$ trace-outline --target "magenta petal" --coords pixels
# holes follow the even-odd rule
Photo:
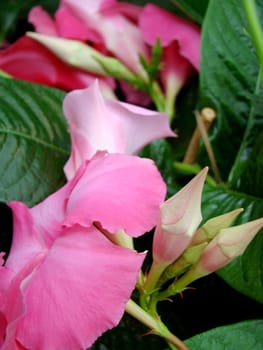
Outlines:
[[[191,22],[183,18],[164,10],[153,4],[147,4],[142,11],[139,22],[139,26],[142,32],[142,36],[146,43],[152,46],[156,43],[157,38],[159,38],[163,47],[170,45],[173,41],[177,41],[179,45],[179,51],[182,56],[188,59],[190,63],[194,66],[196,70],[199,70],[200,64],[200,30],[198,26]]]
[[[170,129],[167,116],[164,114],[142,108],[132,105],[104,99],[101,94],[97,83],[94,83],[90,88],[69,93],[64,100],[63,109],[70,126],[71,137],[72,141],[72,151],[71,156],[65,168],[65,171],[68,178],[72,177],[77,169],[84,160],[89,159],[99,150],[106,150],[112,153],[120,153],[133,154],[137,152],[148,143],[158,138],[176,135]]]
[[[165,194],[165,185],[157,169],[151,160],[137,157],[117,154],[106,154],[94,158],[88,163],[82,176],[72,191],[67,207],[67,215],[64,224],[69,226],[75,223],[85,226],[89,226],[94,222],[100,222],[103,227],[112,233],[122,228],[130,235],[134,236],[138,236],[151,229],[156,225],[159,217],[159,206],[163,202]]]
[[[56,240],[45,260],[32,277],[28,284],[23,286],[23,290],[27,312],[25,317],[18,326],[18,339],[22,345],[29,349],[45,350],[50,349],[66,349],[83,350],[90,346],[103,332],[117,325],[123,314],[125,305],[135,285],[138,272],[144,258],[144,254],[139,254],[134,251],[116,246],[111,243],[95,229],[86,231],[76,226]]]

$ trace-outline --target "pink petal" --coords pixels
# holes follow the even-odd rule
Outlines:
[[[84,160],[89,159],[99,150],[106,150],[112,153],[121,153],[134,154],[147,144],[158,138],[172,136],[176,136],[170,129],[167,116],[164,114],[142,108],[132,105],[110,100],[103,99],[99,89],[98,84],[93,84],[90,88],[69,93],[64,100],[63,107],[64,113],[69,123],[72,142],[72,152],[69,160],[65,167],[65,172],[68,178],[72,177],[77,169]]]
[[[119,2],[115,0],[103,0],[100,6],[100,12],[103,14],[107,13],[108,10],[111,13],[120,13],[131,20],[136,23],[137,22],[142,9],[142,7],[131,4],[124,2]]]
[[[113,233],[122,228],[126,230],[129,235],[138,236],[151,229],[155,226],[159,215],[159,206],[163,201],[165,194],[165,185],[157,169],[151,160],[132,156],[107,154],[98,154],[89,162],[83,164],[79,169],[74,178],[70,181],[62,188],[47,198],[47,199],[30,210],[35,222],[35,228],[41,236],[47,247],[50,247],[58,236],[62,224],[69,226],[73,225],[77,223],[84,226],[88,227],[92,226],[94,222],[100,222],[102,227]]]
[[[14,274],[14,271],[12,271],[12,278],[8,285],[3,286],[3,276],[5,280],[5,273],[10,274],[11,271],[12,270],[5,266],[0,272],[1,300],[1,307],[0,305],[1,313],[1,333],[3,333],[4,342],[1,345],[1,350],[27,350],[16,340],[17,331],[17,327],[19,322],[24,315],[26,310],[20,287],[24,282],[26,278],[30,275],[35,267],[39,265],[40,261],[37,255],[31,259],[29,259],[22,267],[18,257],[25,255],[24,253],[19,251],[19,247],[17,247],[16,252],[11,254],[15,254],[14,259],[21,268],[21,269]],[[30,240],[26,241],[29,245],[31,244]],[[22,251],[25,247],[21,247]]]
[[[156,225],[159,215],[159,207],[163,200],[165,195],[165,185],[157,169],[151,160],[137,157],[117,154],[99,154],[86,165],[82,176],[72,191],[67,206],[67,215],[64,224],[70,226],[76,223],[85,226],[90,226],[94,222],[100,222],[103,228],[113,233],[122,228],[130,235],[134,236],[138,236],[151,229]]]
[[[199,70],[200,64],[200,30],[198,26],[191,22],[183,18],[162,9],[152,4],[147,4],[143,9],[140,17],[139,24],[143,38],[147,44],[153,46],[158,38],[161,40],[161,45],[165,47],[169,45],[174,41],[177,41],[179,45],[179,53],[191,63],[196,70]]]
[[[32,24],[37,32],[40,33],[53,36],[57,36],[58,34],[57,28],[55,23],[54,21],[44,9],[40,6],[35,6],[30,10],[28,18],[28,22]]]
[[[90,40],[96,42],[102,43],[103,40],[98,33],[94,31],[86,24],[82,21],[76,16],[74,14],[67,6],[61,5],[55,14],[55,19],[58,30],[59,36],[66,38],[80,40]]]
[[[173,86],[178,89],[183,85],[194,72],[194,68],[186,58],[180,55],[178,43],[174,41],[168,46],[163,49],[162,67],[163,67],[160,73],[161,75],[161,79],[166,91]]]
[[[27,311],[25,316],[18,326],[18,339],[26,348],[42,350],[51,349],[65,349],[84,350],[92,344],[101,333],[117,325],[123,314],[125,305],[135,285],[138,271],[142,263],[144,256],[133,251],[113,245],[95,229],[86,231],[76,226],[56,240],[44,262],[35,273],[28,284],[23,285],[23,290]]]
[[[71,181],[67,182],[64,186],[54,193],[49,196],[43,201],[29,210],[33,218],[34,222],[34,229],[37,233],[42,239],[45,243],[47,247],[51,247],[54,241],[61,233],[61,228],[66,216],[67,212],[67,204],[70,197],[72,191],[82,176],[85,171],[85,166],[79,169],[79,170]]]
[[[31,262],[34,257],[38,256],[41,261],[41,259],[45,253],[47,248],[45,243],[43,239],[40,235],[35,233],[34,227],[35,223],[29,209],[28,209],[26,205],[20,202],[12,201],[8,203],[8,204],[12,210],[13,216],[14,227],[12,244],[9,256],[6,262],[5,267],[12,269],[13,272],[19,272],[26,265]]]

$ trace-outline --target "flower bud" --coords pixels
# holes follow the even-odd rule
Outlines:
[[[89,46],[79,41],[61,38],[51,36],[32,32],[27,32],[27,36],[43,45],[48,49],[55,55],[64,62],[76,68],[82,69],[95,74],[106,76],[107,72],[103,69],[102,65],[98,62],[96,58],[102,58],[104,57],[101,53]]]
[[[224,229],[231,225],[231,224],[236,217],[243,211],[243,208],[238,208],[240,209],[237,209],[219,216],[214,217],[205,222],[205,224],[200,227],[196,232],[194,236],[191,244],[194,245],[199,244],[203,242],[209,242],[218,234],[220,230]]]
[[[159,226],[157,226],[153,242],[153,260],[156,262],[160,262],[167,266],[176,260],[180,256],[190,243],[193,235],[202,219],[201,210],[201,196],[204,183],[208,170],[207,166],[184,187],[172,197],[166,201],[161,206],[161,222]]]
[[[196,266],[196,270],[204,276],[217,270],[223,267],[233,260],[236,257],[242,255],[245,250],[249,244],[253,239],[257,233],[263,226],[263,218],[261,218],[256,220],[240,225],[224,229],[222,229],[219,233],[208,245],[204,250],[201,255],[200,259]]]

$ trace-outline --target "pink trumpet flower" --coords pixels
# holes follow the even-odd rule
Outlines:
[[[89,159],[99,150],[106,150],[111,153],[116,153],[135,154],[148,143],[158,138],[165,137],[173,137],[176,135],[171,131],[166,115],[140,107],[134,105],[103,98],[100,92],[97,81],[88,88],[70,92],[66,97],[63,104],[63,110],[69,124],[72,143],[72,149],[70,158],[65,167],[65,172],[68,179],[73,177],[77,169],[84,160]]]
[[[54,349],[85,350],[105,331],[117,325],[123,314],[125,306],[135,285],[138,273],[145,255],[132,250],[114,245],[104,235],[93,223],[98,221],[105,230],[113,233],[120,228],[124,228],[129,235],[138,236],[156,225],[159,207],[165,196],[165,185],[158,171],[152,161],[132,156],[100,153],[88,162],[84,162],[72,180],[41,203],[30,209],[24,203],[13,201],[9,203],[14,215],[14,230],[11,250],[4,266],[0,266],[0,342],[1,350]]]

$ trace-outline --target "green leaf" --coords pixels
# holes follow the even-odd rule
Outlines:
[[[150,1],[146,0],[120,0],[120,2],[124,2],[140,6],[143,6],[147,4],[147,3],[151,3],[163,8],[169,11],[173,11],[174,10],[174,6],[171,4],[169,0],[161,0],[163,1],[155,0]]]
[[[263,191],[262,177],[263,173],[263,136],[262,97],[261,74],[258,60],[247,26],[245,15],[240,0],[232,0],[221,2],[214,0],[210,0],[202,32],[201,73],[200,81],[202,105],[214,108],[217,113],[217,119],[211,134],[211,142],[222,178],[227,182],[226,188],[211,188],[207,190],[204,199],[205,206],[204,211],[207,218],[232,210],[239,207],[244,207],[245,211],[240,217],[240,222],[245,222],[262,216],[263,210],[263,203],[262,199]],[[254,240],[243,255],[218,273],[220,276],[235,289],[263,303],[262,289],[263,285],[262,271],[263,267],[263,238],[261,232]],[[210,164],[204,150],[200,154],[199,160],[201,164]],[[263,3],[258,1],[258,8],[262,19]]]
[[[154,160],[165,181],[167,185],[167,196],[169,197],[175,193],[180,187],[176,182],[175,177],[176,173],[174,165],[174,154],[171,145],[168,141],[164,139],[160,139],[155,141],[148,145],[140,152],[140,156],[149,158]]]
[[[182,13],[186,15],[186,16],[200,24],[201,24],[204,18],[209,1],[210,0],[198,0],[200,1],[192,0],[170,0],[172,4],[176,6],[178,9],[182,11]]]
[[[23,33],[31,28],[31,25],[27,21],[28,14],[32,7],[37,6],[41,6],[50,13],[54,13],[58,6],[59,2],[58,0],[25,0],[21,2],[20,0],[6,0],[0,2],[0,43],[5,39],[12,41],[19,37],[23,35]]]
[[[263,90],[261,86],[255,94],[254,100],[251,104],[251,108],[247,125],[243,140],[230,174],[228,182],[231,188],[242,191],[252,195],[263,196],[263,185],[262,181],[263,175],[263,119],[262,115],[263,107]]]
[[[201,69],[200,82],[202,105],[211,107],[215,109],[217,113],[217,119],[211,135],[212,146],[218,163],[219,169],[223,179],[227,179],[243,142],[249,142],[251,150],[255,141],[255,134],[260,132],[262,125],[258,114],[261,103],[255,103],[259,92],[257,85],[259,74],[259,65],[251,39],[247,30],[247,25],[242,6],[240,0],[232,0],[224,1],[210,0],[202,31]],[[200,162],[205,164],[209,163],[204,150],[199,158]],[[248,128],[252,129],[255,127],[253,137],[245,130]],[[239,157],[243,157],[248,147],[245,147]],[[262,1],[259,8],[263,9]]]
[[[63,167],[69,155],[69,137],[66,122],[62,114],[62,101],[65,94],[58,90],[31,83],[1,78],[0,84],[0,201],[19,200],[23,201],[31,206],[44,198],[63,184],[65,180],[63,172]]]
[[[236,259],[234,261],[218,272],[219,276],[221,277],[232,287],[246,295],[262,303],[263,303],[263,248],[263,230],[261,230],[246,250],[244,254]],[[214,187],[206,185],[203,193],[202,204],[203,222],[210,218],[238,208],[244,208],[244,212],[239,215],[235,223],[236,224],[244,223],[262,216],[263,210],[263,202],[261,198],[254,197],[233,191],[223,187]]]
[[[263,320],[251,320],[227,326],[219,327],[209,331],[205,332],[187,340],[186,343],[191,350],[235,350],[241,349],[252,350],[261,350],[263,347]]]

